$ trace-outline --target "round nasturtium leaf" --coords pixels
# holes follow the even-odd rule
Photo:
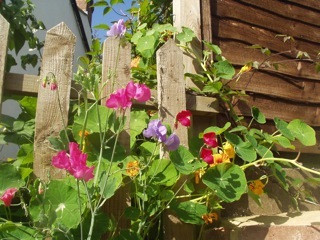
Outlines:
[[[203,176],[202,179],[203,183],[216,193],[217,196],[226,202],[232,202],[240,199],[240,198],[246,191],[247,181],[243,170],[239,166],[232,163],[222,163],[216,165],[208,170]]]

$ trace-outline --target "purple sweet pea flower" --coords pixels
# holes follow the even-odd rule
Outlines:
[[[169,151],[173,151],[177,149],[178,149],[179,145],[180,145],[180,141],[178,136],[174,133],[172,134],[166,139],[164,143],[166,147],[167,150]]]
[[[109,31],[107,31],[107,36],[110,37],[120,37],[124,36],[124,35],[126,31],[126,27],[123,19],[120,19],[120,20],[112,25]]]
[[[156,138],[159,142],[163,142],[166,140],[166,136],[167,130],[165,126],[163,126],[160,120],[153,120],[149,122],[148,127],[147,129],[143,131],[143,133],[144,137],[149,138],[154,137],[152,138]]]

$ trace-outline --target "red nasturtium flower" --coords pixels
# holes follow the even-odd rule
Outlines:
[[[179,127],[178,126],[178,122],[179,123],[184,126],[189,127],[191,124],[191,112],[188,110],[184,110],[180,112],[179,112],[176,117],[175,128]]]
[[[18,190],[17,188],[9,188],[9,190],[8,188],[0,198],[4,203],[4,205],[8,207],[9,206],[11,205],[12,199],[13,199],[15,194]]]
[[[93,173],[94,167],[90,167],[90,168],[86,165],[87,155],[88,154],[82,153],[82,151],[78,148],[78,144],[74,142],[70,142],[69,145],[69,153],[68,155],[66,151],[60,151],[57,155],[53,157],[52,162],[53,166],[54,166],[60,169],[64,169],[66,170],[77,179],[82,180],[88,181],[94,177]]]
[[[201,150],[200,156],[205,162],[209,164],[213,164],[213,154],[212,156],[213,152],[212,149],[206,148],[204,146]]]
[[[218,145],[218,140],[217,142],[216,134],[213,132],[207,132],[209,133],[205,133],[203,136],[204,143],[208,146],[212,148],[216,148]]]

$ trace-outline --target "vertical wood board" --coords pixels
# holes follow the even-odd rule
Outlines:
[[[1,28],[0,35],[0,80],[0,113],[2,109],[3,90],[5,69],[5,67],[7,53],[9,30],[10,25],[9,24],[0,13],[0,30]]]
[[[51,164],[52,156],[57,153],[51,149],[48,137],[53,136],[57,136],[66,126],[68,119],[69,104],[70,98],[70,93],[72,74],[72,65],[76,39],[74,35],[66,25],[65,23],[61,23],[48,31],[46,36],[41,69],[41,73],[39,79],[39,87],[35,123],[36,121],[35,132],[34,155],[34,172],[36,176],[43,180],[48,180],[48,178],[59,178],[65,175],[62,172],[55,169]],[[54,73],[59,88],[55,91],[50,90],[50,86],[43,88],[41,85],[43,78]],[[61,109],[59,109],[58,98],[58,93],[59,95]]]

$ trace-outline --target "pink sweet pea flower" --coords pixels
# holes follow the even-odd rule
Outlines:
[[[124,36],[125,32],[126,32],[126,28],[125,23],[123,19],[120,19],[120,20],[112,25],[109,31],[107,31],[107,36],[110,37],[119,37],[117,36],[121,37]]]
[[[212,153],[213,155],[213,153],[212,149],[206,148],[202,148],[200,154],[200,156],[203,160],[204,161],[209,164],[213,164],[214,161],[213,157]]]
[[[207,133],[203,135],[203,139],[205,144],[210,147],[215,148],[218,146],[218,142],[216,136],[217,135],[213,132],[208,132],[210,133]]]
[[[144,84],[135,83],[132,81],[131,81],[127,84],[126,88],[126,92],[127,96],[136,100],[139,102],[145,102],[149,100],[151,96],[151,92],[149,88]]]
[[[123,109],[130,108],[132,104],[132,102],[131,100],[126,93],[126,90],[124,89],[120,89],[115,92],[116,93],[111,94],[109,98],[106,101],[106,106],[109,108],[117,109],[121,108]]]
[[[8,188],[0,198],[4,203],[5,206],[9,207],[11,205],[12,199],[13,199],[15,194],[18,190],[17,188],[9,188],[9,190]]]
[[[52,162],[52,164],[56,167],[60,169],[64,169],[66,170],[77,179],[82,180],[88,181],[94,177],[93,173],[94,167],[89,168],[86,164],[87,156],[87,154],[82,153],[82,152],[79,148],[78,144],[70,141],[69,146],[69,155],[64,151],[60,151],[57,155],[53,157]]]
[[[191,112],[188,110],[184,110],[180,112],[179,112],[176,117],[176,121],[175,125],[176,129],[178,126],[178,122],[182,125],[188,127],[191,125]]]

